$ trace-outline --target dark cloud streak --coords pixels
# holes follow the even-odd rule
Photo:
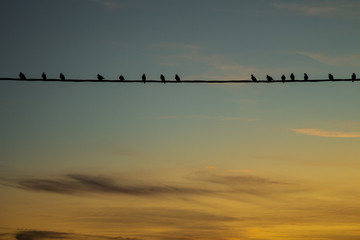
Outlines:
[[[28,230],[22,230],[24,231],[19,231],[14,234],[14,236],[16,240],[46,240],[53,239],[60,240],[58,239],[71,240],[75,239],[78,240],[139,240],[136,238],[112,237],[105,236],[89,235],[79,234],[50,231]]]
[[[203,189],[186,187],[182,187],[167,185],[143,185],[139,184],[137,185],[126,183],[122,185],[115,184],[112,179],[102,177],[73,174],[69,174],[65,178],[57,180],[39,179],[29,179],[21,180],[17,182],[18,187],[28,190],[41,191],[65,194],[72,194],[89,192],[96,193],[108,193],[121,194],[145,196],[152,196],[164,194],[204,194],[211,193],[211,191]]]
[[[254,176],[234,175],[221,175],[202,173],[198,173],[197,176],[181,184],[161,183],[160,184],[148,182],[138,182],[124,178],[120,178],[121,180],[114,181],[114,179],[106,177],[80,174],[69,174],[57,179],[41,178],[29,178],[12,181],[6,185],[26,190],[46,192],[71,195],[86,194],[117,194],[133,196],[152,197],[168,195],[178,198],[195,195],[206,195],[216,197],[232,196],[232,198],[236,196],[245,195],[268,198],[274,193],[285,190],[286,183],[274,181],[264,178]]]
[[[72,234],[60,232],[46,231],[39,231],[31,230],[28,230],[24,231],[20,231],[15,234],[15,239],[20,240],[32,240],[51,239],[70,239],[72,235]]]

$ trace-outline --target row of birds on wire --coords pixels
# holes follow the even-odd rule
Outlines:
[[[19,74],[19,78],[22,80],[26,80],[27,79],[24,73],[20,72]],[[66,79],[64,74],[62,73],[61,72],[59,76],[60,80],[65,81]],[[101,81],[105,79],[102,75],[98,74],[97,73],[97,78],[100,82]],[[44,71],[41,75],[43,80],[47,80],[47,76]],[[166,82],[165,77],[162,73],[160,76],[160,80],[163,82]],[[178,74],[175,75],[175,79],[177,82],[181,82],[181,80]],[[144,73],[142,76],[142,81],[145,83],[147,79],[146,75]],[[119,76],[119,81],[125,81],[125,77],[122,75]]]
[[[19,77],[22,81],[27,79],[24,73],[20,72]],[[62,73],[61,72],[59,76],[60,80],[65,81],[66,79],[64,74]],[[100,82],[101,81],[105,79],[102,75],[98,74],[97,73],[97,78]],[[351,76],[352,83],[356,80],[356,75],[354,72]],[[165,77],[162,73],[160,76],[160,80],[165,83],[166,81]],[[254,83],[258,81],[256,77],[252,74],[251,75],[251,79]],[[270,82],[274,80],[271,76],[267,75],[266,76],[266,80]],[[177,82],[181,82],[181,80],[178,74],[175,74],[175,79]],[[303,80],[305,80],[305,81],[309,80],[309,76],[305,72],[304,75]],[[328,74],[328,79],[332,81],[334,80],[334,76],[332,74]],[[42,74],[42,78],[43,80],[47,80],[47,76],[44,71]],[[290,80],[294,81],[295,80],[295,76],[292,72],[290,75]],[[141,78],[144,83],[145,83],[147,79],[145,74],[143,74]],[[281,81],[284,82],[286,81],[286,76],[283,74],[281,77]],[[125,77],[122,75],[119,76],[119,81],[125,81]]]
[[[335,80],[333,75],[329,73],[328,75],[328,79],[332,81]],[[351,80],[354,82],[356,79],[356,75],[354,72],[351,76]],[[308,77],[307,73],[304,73],[304,78],[302,79],[306,81],[309,80],[309,75]],[[267,81],[272,81],[274,80],[271,76],[267,75],[266,76]],[[293,81],[295,80],[295,76],[292,72],[290,75],[290,79]],[[252,73],[251,76],[252,81],[256,82],[257,80],[257,79]],[[286,76],[283,74],[281,77],[282,82],[285,82],[286,80]]]

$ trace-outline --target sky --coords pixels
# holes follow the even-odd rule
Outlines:
[[[111,82],[25,82],[0,80],[0,240],[246,240],[354,240],[360,238],[360,138],[360,82],[226,83],[180,83],[172,84]],[[144,72],[149,79],[158,80],[161,73],[171,82],[177,73],[184,80],[248,80],[253,73],[260,80],[270,75],[275,79],[293,72],[298,80],[306,72],[310,79],[326,79],[329,73],[340,79],[350,78],[352,73],[360,74],[360,14],[360,2],[356,0],[220,0],[27,0],[1,0],[0,5],[0,78],[17,78],[20,71],[30,78],[40,78],[43,71],[50,78],[58,78],[61,71],[70,79],[95,79],[98,73],[108,79],[117,79],[121,73],[126,79],[139,80]]]

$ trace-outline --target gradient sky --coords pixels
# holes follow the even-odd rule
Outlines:
[[[360,137],[360,82],[285,83],[263,84],[195,84],[22,82],[0,81],[0,240],[83,240],[338,240],[360,240]],[[181,0],[1,0],[0,5],[0,77],[18,77],[20,70],[30,78],[39,78],[44,70],[50,78],[57,78],[61,71],[69,78],[95,78],[99,72],[107,79],[117,79],[121,73],[127,79],[139,79],[144,72],[151,79],[159,79],[160,73],[171,79],[178,73],[182,79],[224,80],[229,79],[249,79],[251,73],[263,80],[268,73],[277,79],[284,73],[287,77],[292,71],[299,79],[306,71],[311,79],[325,79],[330,72],[337,78],[349,78],[354,71],[360,77],[360,2],[356,0],[313,0],[309,1],[253,0]]]

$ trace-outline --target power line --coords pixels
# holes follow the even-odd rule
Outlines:
[[[283,83],[300,82],[304,83],[309,82],[349,82],[360,81],[360,79],[332,79],[334,80],[326,79],[312,79],[310,80],[270,80],[272,81],[264,80],[259,80],[255,81],[251,80],[183,80],[179,81],[173,80],[168,80],[164,81],[160,80],[146,80],[146,83],[180,83],[238,83]],[[102,83],[106,82],[121,83],[145,83],[143,80],[126,80],[120,81],[122,80],[105,79],[101,80],[95,79],[64,79],[66,80],[58,79],[54,79],[48,78],[50,79],[28,78],[24,79],[16,78],[0,78],[1,81],[19,81],[36,82],[40,81],[41,82],[93,82]]]

